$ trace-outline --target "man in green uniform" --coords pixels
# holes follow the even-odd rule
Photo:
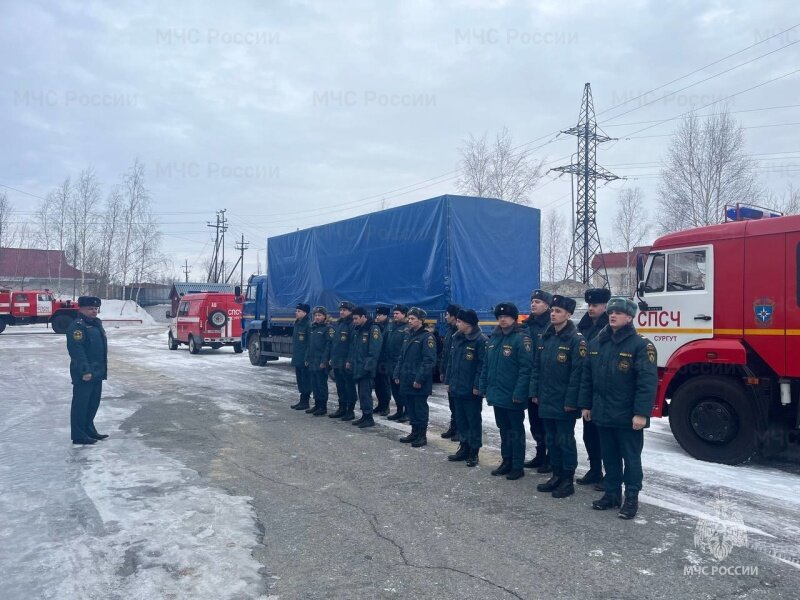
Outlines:
[[[440,382],[446,382],[446,373],[450,354],[453,335],[457,332],[456,321],[458,312],[462,309],[458,304],[451,304],[447,306],[445,315],[447,326],[447,330],[443,342],[441,355],[439,363]],[[448,400],[450,412],[450,421],[448,429],[441,434],[441,438],[451,438],[457,441],[459,440],[457,424],[455,414],[454,400],[451,394],[448,393]]]
[[[379,415],[386,416],[389,414],[389,406],[391,398],[391,371],[394,365],[391,365],[388,360],[386,344],[387,338],[387,327],[389,323],[388,317],[390,308],[387,306],[378,306],[375,310],[375,316],[374,323],[381,329],[382,339],[382,346],[374,381],[374,389],[378,402],[374,412]]]
[[[351,336],[353,327],[352,318],[352,311],[355,307],[350,301],[342,301],[339,310],[340,317],[329,332],[330,338],[328,361],[330,366],[333,370],[339,405],[337,411],[329,415],[330,418],[339,418],[343,420],[351,420],[355,418],[353,413],[356,397],[355,385],[351,373],[345,369],[350,347]]]
[[[584,298],[587,303],[587,311],[577,326],[578,330],[584,337],[587,343],[594,339],[608,323],[608,317],[606,313],[606,305],[610,297],[610,290],[602,288],[591,288],[586,290]],[[594,484],[598,492],[603,490],[602,482],[603,478],[602,457],[599,436],[594,422],[583,420],[583,441],[589,458],[590,470],[576,482],[581,485],[589,485]]]
[[[305,360],[307,351],[310,327],[309,317],[310,305],[300,302],[296,307],[296,319],[293,327],[291,364],[295,369],[297,386],[300,393],[300,401],[290,407],[296,410],[305,410],[309,408],[309,402],[312,389],[310,372]]]
[[[599,511],[620,506],[623,481],[625,485],[625,500],[619,512],[619,518],[632,519],[638,511],[638,494],[642,486],[643,475],[641,461],[644,428],[649,427],[649,419],[654,405],[657,385],[656,350],[652,343],[637,334],[632,322],[637,310],[636,304],[627,298],[614,297],[606,304],[610,323],[589,343],[587,361],[583,372],[579,403],[585,420],[594,422],[597,427],[601,443],[603,464],[606,474],[604,481],[605,494],[591,506]]]
[[[550,305],[552,301],[552,294],[538,288],[531,293],[531,313],[524,325],[528,327],[530,336],[533,342],[535,354],[544,332],[550,326]],[[523,464],[527,468],[535,468],[540,473],[549,473],[551,468],[548,458],[544,425],[539,413],[539,406],[530,399],[527,408],[530,431],[536,445],[535,457]]]
[[[310,373],[312,390],[314,398],[314,406],[306,410],[314,416],[321,416],[327,414],[328,390],[327,380],[329,371],[326,358],[328,346],[332,335],[332,327],[327,322],[327,309],[321,305],[313,308],[313,322],[310,329],[305,364]]]
[[[564,498],[574,494],[574,475],[577,464],[577,452],[574,431],[576,419],[581,415],[578,409],[578,396],[580,389],[583,362],[587,351],[586,343],[571,319],[576,304],[574,299],[555,294],[550,305],[552,323],[545,331],[535,353],[530,392],[533,402],[539,406],[539,414],[544,422],[549,459],[553,470],[553,475],[550,480],[537,486],[539,492],[550,492],[554,498]]]
[[[458,451],[447,459],[451,461],[466,461],[467,466],[472,467],[477,466],[479,450],[482,445],[482,422],[481,418],[482,400],[479,390],[481,373],[486,351],[486,339],[478,326],[478,317],[474,309],[459,310],[456,321],[457,331],[453,336],[445,380],[448,387],[448,394],[453,398],[458,430],[461,442]]]
[[[98,433],[93,421],[98,409],[102,393],[102,381],[107,379],[107,338],[101,321],[97,316],[101,301],[98,297],[82,296],[78,298],[79,316],[69,326],[66,332],[67,348],[70,358],[70,374],[73,386],[73,394],[70,414],[71,438],[74,444],[90,445],[109,436]]]
[[[386,360],[389,370],[390,377],[392,377],[394,369],[400,357],[404,339],[408,329],[407,320],[408,307],[404,305],[396,305],[392,311],[392,322],[386,327],[384,347],[386,355]],[[400,385],[391,378],[391,390],[396,406],[396,412],[388,416],[389,420],[397,421],[403,423],[408,422],[408,417],[406,413],[404,400],[400,390]]]
[[[519,315],[517,307],[512,303],[499,303],[493,311],[499,322],[488,342],[486,356],[480,378],[480,395],[485,396],[489,405],[494,407],[495,419],[500,432],[502,463],[490,473],[495,476],[506,475],[506,479],[515,480],[524,476],[525,441],[524,420],[525,410],[529,400],[529,391],[532,363],[532,342],[527,329],[516,322]]]
[[[408,414],[412,430],[410,434],[399,440],[404,443],[410,443],[414,447],[420,447],[427,444],[426,434],[429,418],[428,397],[432,392],[433,371],[436,361],[436,343],[432,334],[424,327],[427,314],[424,310],[414,307],[408,311],[408,329],[393,376],[395,384],[399,386]]]
[[[380,327],[369,318],[365,309],[359,306],[353,310],[353,322],[354,326],[347,366],[350,370],[356,385],[362,416],[351,424],[361,428],[374,427],[372,389],[378,362],[382,347],[382,335]]]

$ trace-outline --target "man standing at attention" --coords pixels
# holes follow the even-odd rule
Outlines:
[[[378,403],[374,413],[386,417],[389,413],[389,406],[391,398],[391,378],[394,365],[389,362],[387,352],[387,332],[389,310],[389,306],[378,306],[375,310],[375,316],[374,323],[381,329],[382,339],[382,345],[374,381],[374,388]]]
[[[392,313],[393,321],[387,327],[385,335],[384,349],[386,354],[386,359],[389,369],[390,379],[393,375],[394,369],[400,357],[404,339],[408,329],[406,318],[409,308],[404,305],[396,305],[393,309]],[[396,407],[396,412],[388,416],[388,419],[403,423],[408,421],[408,417],[406,413],[404,400],[400,391],[400,386],[392,377],[391,382],[391,391],[395,401]]]
[[[310,327],[309,317],[310,305],[303,303],[296,305],[296,320],[294,324],[292,339],[292,353],[291,364],[295,369],[297,386],[300,393],[300,401],[290,407],[296,410],[308,410],[311,391],[311,374],[305,360],[308,346]]]
[[[359,306],[353,310],[353,321],[354,327],[348,360],[348,364],[356,385],[362,416],[351,424],[362,428],[375,426],[373,415],[372,387],[382,346],[382,335],[380,327],[372,322],[364,308]]]
[[[338,409],[329,415],[330,418],[339,418],[345,420],[353,420],[354,416],[352,412],[355,405],[356,393],[352,373],[345,369],[347,358],[349,354],[351,337],[353,326],[352,312],[354,305],[348,301],[342,301],[339,310],[340,317],[329,332],[330,336],[329,355],[329,365],[333,370],[339,404]]]
[[[457,331],[456,323],[457,315],[461,308],[459,305],[453,304],[447,305],[446,314],[447,331],[444,337],[441,356],[439,364],[440,381],[447,384],[446,377],[453,336]],[[459,441],[453,396],[448,391],[448,400],[450,412],[450,421],[448,429],[440,435],[443,439],[451,438],[456,441]]]
[[[552,301],[551,294],[538,288],[531,293],[531,314],[525,322],[532,340],[535,355],[543,334],[550,324],[550,305]],[[551,469],[548,459],[544,425],[539,413],[539,406],[530,399],[527,407],[530,431],[536,445],[535,457],[524,464],[525,468],[535,468],[540,473],[549,473]]]
[[[71,438],[74,444],[90,445],[109,436],[98,432],[93,421],[98,409],[102,393],[102,381],[107,379],[107,339],[101,320],[96,317],[102,301],[96,297],[82,296],[78,298],[79,316],[69,326],[66,333],[67,349],[70,356],[70,373],[73,386],[73,394],[70,414]]]

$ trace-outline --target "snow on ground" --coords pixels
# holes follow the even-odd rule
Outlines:
[[[103,299],[98,316],[106,323],[117,325],[126,325],[125,320],[140,320],[142,325],[155,325],[156,321],[153,317],[133,300],[113,300]],[[139,325],[140,323],[131,323],[129,324]]]

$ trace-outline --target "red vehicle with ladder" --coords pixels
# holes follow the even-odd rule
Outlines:
[[[5,289],[0,289],[0,334],[9,326],[24,325],[40,323],[45,323],[50,325],[55,333],[64,334],[70,324],[76,317],[78,313],[77,301],[69,300],[57,300],[49,290],[33,290],[17,291]]]
[[[800,224],[800,216],[761,218],[776,216],[739,206],[726,212],[735,221],[668,234],[656,240],[648,255],[641,255],[637,261],[639,312],[635,320],[636,329],[654,343],[658,351],[659,383],[653,416],[668,416],[673,435],[686,452],[701,460],[730,464],[746,461],[757,453],[772,454],[797,441],[800,430]]]
[[[199,292],[186,294],[174,301],[172,310],[167,312],[167,318],[171,319],[168,335],[168,348],[176,351],[181,344],[186,344],[191,354],[198,354],[204,345],[217,350],[223,346],[232,346],[235,353],[242,353],[241,328],[242,302],[239,294],[215,292]]]

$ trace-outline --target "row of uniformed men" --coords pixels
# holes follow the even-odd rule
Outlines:
[[[440,365],[447,390],[460,450],[447,458],[475,467],[482,442],[481,408],[483,396],[493,408],[500,433],[502,462],[491,474],[514,480],[524,476],[523,466],[553,473],[550,479],[536,488],[559,499],[573,494],[577,454],[574,432],[576,418],[584,418],[584,439],[590,459],[590,470],[579,483],[600,482],[605,465],[604,496],[592,504],[598,511],[621,506],[619,516],[628,519],[635,517],[642,480],[641,456],[644,429],[649,423],[657,384],[655,347],[636,334],[632,322],[637,306],[627,298],[610,298],[607,290],[594,289],[585,293],[589,310],[576,328],[571,319],[576,301],[535,289],[531,299],[531,317],[523,324],[517,323],[519,312],[514,303],[497,304],[494,313],[499,322],[488,341],[479,328],[476,312],[448,306],[448,332]],[[374,384],[381,413],[388,410],[388,386],[399,410],[388,418],[402,420],[407,412],[413,431],[400,440],[418,447],[427,444],[428,406],[437,347],[432,334],[424,328],[425,312],[418,308],[394,307],[392,323],[388,323],[388,310],[380,307],[373,323],[364,309],[345,302],[340,307],[340,319],[329,325],[324,307],[314,308],[314,323],[308,328],[308,305],[299,305],[294,336],[298,351],[293,355],[302,400],[292,407],[319,415],[326,414],[328,368],[332,368],[339,398],[339,410],[330,416],[353,421],[356,393],[360,401],[363,416],[353,423],[363,428],[374,426],[371,392]],[[535,458],[525,464],[524,416],[526,408],[537,451]],[[314,391],[315,408],[309,407],[309,392]],[[303,382],[309,372],[312,386]],[[622,504],[622,482],[625,486],[625,500]]]

